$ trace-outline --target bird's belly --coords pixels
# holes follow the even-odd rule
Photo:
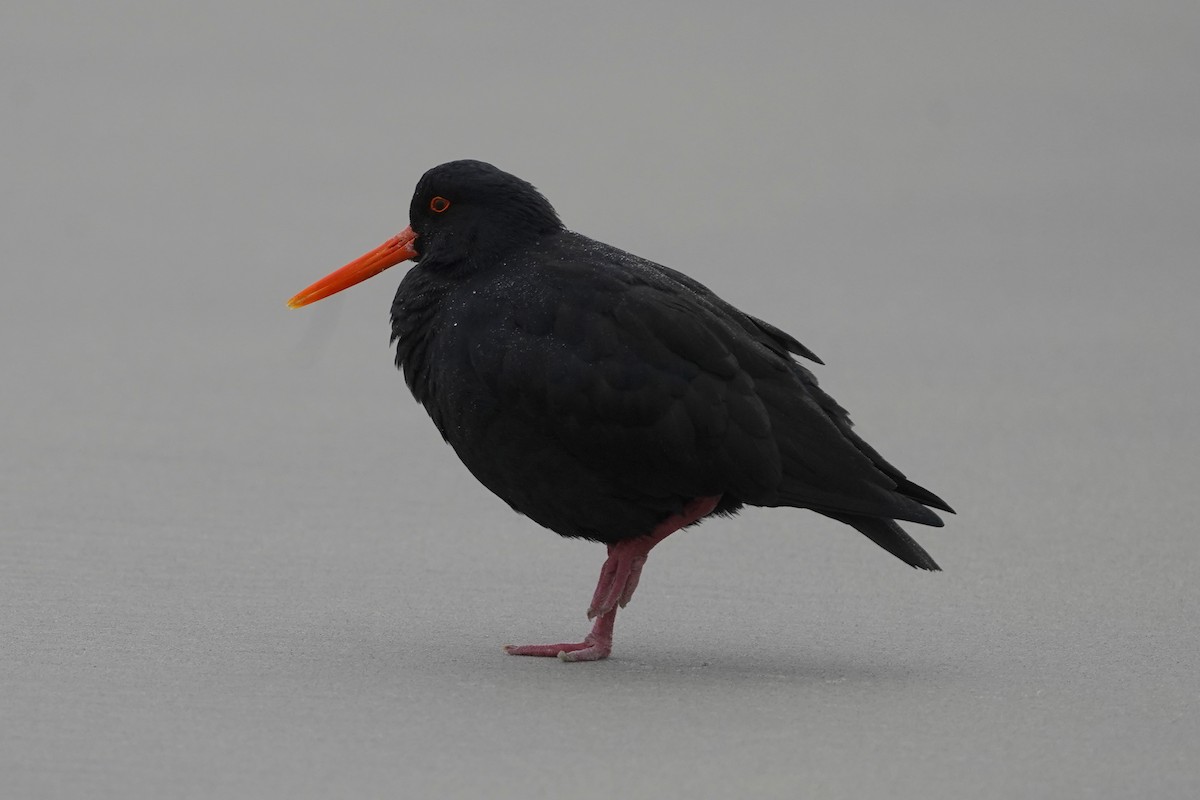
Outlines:
[[[500,401],[486,377],[468,369],[452,373],[442,370],[420,399],[437,427],[471,473],[490,490],[518,512],[561,535],[610,543],[647,534],[661,521],[680,510],[690,497],[651,497],[637,490],[616,460],[609,458],[602,467],[579,442],[565,441],[540,418],[525,410]]]
[[[481,336],[478,325],[440,325],[427,339],[428,369],[406,361],[405,372],[417,378],[409,383],[444,437],[474,476],[515,510],[559,534],[611,543],[644,535],[696,497],[724,494],[728,489],[709,479],[690,480],[673,473],[687,470],[657,469],[649,453],[670,451],[669,443],[657,442],[634,425],[623,431],[620,443],[545,399],[556,373],[547,361],[539,361],[525,389],[514,386],[511,342],[502,330]],[[472,337],[462,334],[464,328],[476,331]],[[576,406],[587,409],[590,400]]]
[[[518,512],[561,535],[610,543],[647,534],[668,515],[679,512],[690,497],[650,497],[630,486],[619,469],[600,467],[548,433],[538,421],[510,411],[494,410],[490,413],[462,414],[455,425],[442,432],[467,468],[480,482]]]

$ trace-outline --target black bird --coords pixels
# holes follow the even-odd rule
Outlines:
[[[732,514],[744,505],[806,508],[848,524],[912,567],[939,570],[932,558],[895,521],[943,525],[931,508],[953,511],[941,498],[907,479],[853,431],[848,415],[794,356],[824,363],[791,335],[730,305],[697,281],[681,273],[565,229],[552,206],[531,184],[482,161],[460,160],[433,167],[418,182],[410,207],[410,228],[293,297],[288,306],[299,307],[340,291],[406,259],[417,261],[399,285],[390,313],[397,366],[441,433],[475,477],[518,512],[563,536],[603,542],[609,551],[587,614],[596,623],[583,642],[505,647],[507,652],[577,661],[605,659],[611,651],[615,615],[632,597],[649,551],[667,536],[712,514]]]

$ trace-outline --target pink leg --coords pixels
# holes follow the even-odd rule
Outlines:
[[[608,547],[608,557],[603,566],[588,612],[588,619],[596,619],[592,630],[582,642],[544,645],[505,646],[505,651],[511,655],[556,656],[565,661],[585,661],[605,659],[611,652],[613,631],[617,609],[627,605],[637,587],[643,567],[651,549],[672,533],[712,513],[721,497],[716,496],[695,499],[687,504],[681,513],[673,515],[661,523],[648,535],[619,542]]]
[[[582,642],[541,645],[505,645],[504,650],[511,655],[552,657],[556,656],[564,661],[589,661],[605,659],[611,652],[613,631],[617,609],[613,608],[608,612],[597,617],[591,631]]]

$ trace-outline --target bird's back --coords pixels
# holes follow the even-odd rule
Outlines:
[[[611,542],[640,535],[696,497],[723,495],[721,510],[734,510],[742,504],[807,507],[854,524],[854,519],[906,519],[933,525],[941,522],[924,504],[945,507],[935,496],[912,484],[852,432],[847,415],[792,356],[816,357],[791,336],[742,312],[683,274],[565,230],[511,253],[502,263],[430,291],[436,279],[413,269],[397,296],[402,324],[398,358],[415,393],[472,473],[513,507],[559,533]],[[413,307],[423,301],[432,309],[415,328]]]

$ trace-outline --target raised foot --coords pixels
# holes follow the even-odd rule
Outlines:
[[[628,604],[639,581],[649,548],[641,540],[635,540],[630,546],[625,543],[609,546],[609,555],[603,566],[595,591],[587,612],[588,619],[594,619],[619,607],[623,608]]]
[[[597,618],[629,603],[639,583],[642,571],[649,553],[655,546],[672,533],[705,517],[714,510],[720,498],[716,496],[695,499],[686,504],[681,513],[673,515],[662,522],[648,535],[618,542],[608,546],[608,556],[602,568],[587,614],[589,619]]]
[[[687,503],[680,513],[673,515],[659,524],[650,534],[610,545],[588,612],[589,619],[594,619],[593,629],[582,642],[539,645],[506,645],[503,650],[510,655],[545,657],[555,657],[568,662],[603,660],[611,654],[616,611],[629,602],[636,589],[650,550],[672,533],[703,518],[714,511],[720,496],[696,498]]]

